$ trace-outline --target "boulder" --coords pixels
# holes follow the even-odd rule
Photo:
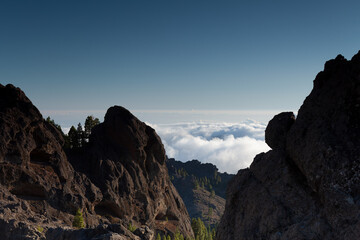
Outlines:
[[[273,117],[273,119],[269,121],[265,131],[265,141],[268,145],[270,147],[273,149],[285,149],[286,140],[286,136],[288,131],[295,121],[295,117],[293,113],[291,112],[283,112]]]

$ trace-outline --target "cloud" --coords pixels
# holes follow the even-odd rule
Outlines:
[[[149,124],[154,128],[161,138],[165,147],[168,156],[181,161],[186,161],[196,159],[202,162],[209,162],[215,164],[221,172],[235,173],[240,169],[248,167],[258,153],[267,151],[270,149],[264,141],[264,132],[267,125],[253,121],[247,121],[239,124],[219,123],[206,123],[200,122],[173,124]]]

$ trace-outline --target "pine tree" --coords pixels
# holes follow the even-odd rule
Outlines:
[[[194,182],[194,189],[197,190],[199,189],[199,183],[197,179],[195,179]]]
[[[74,218],[73,223],[73,227],[80,229],[80,228],[84,228],[85,226],[84,221],[81,210],[79,209],[78,209]]]
[[[78,138],[79,146],[81,147],[85,145],[85,140],[84,133],[81,123],[79,123],[77,129]]]
[[[131,221],[128,226],[128,230],[132,232],[133,232],[137,229],[136,226],[132,225]]]
[[[213,212],[213,208],[211,207],[209,207],[209,209],[208,216],[212,216]]]
[[[69,141],[69,147],[72,148],[77,148],[79,147],[78,136],[77,130],[76,130],[74,126],[72,126],[69,131],[68,135]]]
[[[156,240],[161,240],[160,232],[159,234],[158,232]]]
[[[44,120],[47,122],[51,124],[58,129],[63,136],[64,136],[64,134],[60,125],[55,123],[55,122],[54,120],[49,117],[51,116],[49,116]]]
[[[84,128],[84,137],[86,142],[90,141],[89,140],[89,137],[91,133],[92,128],[99,124],[100,122],[98,118],[94,118],[91,114],[91,116],[88,116],[85,121]]]

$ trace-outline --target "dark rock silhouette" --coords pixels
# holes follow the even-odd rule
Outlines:
[[[173,233],[178,228],[184,235],[193,236],[189,217],[183,202],[169,179],[165,161],[165,152],[160,139],[152,128],[145,125],[124,108],[114,106],[107,111],[104,123],[98,125],[91,135],[90,142],[86,148],[70,151],[67,156],[61,147],[64,141],[60,132],[51,124],[45,121],[37,109],[19,88],[9,85],[0,85],[0,225],[1,239],[152,239],[158,231]],[[82,210],[87,229],[74,230],[71,226],[77,208]],[[138,229],[132,233],[127,229],[130,223]]]
[[[274,117],[268,124],[265,133],[265,140],[268,145],[269,146],[273,149],[285,149],[286,139],[286,135],[292,125],[295,121],[295,117],[293,113],[291,112],[284,112],[274,116]]]
[[[323,71],[319,73],[314,81],[314,88],[301,107],[295,122],[291,113],[283,113],[276,116],[270,121],[265,133],[266,142],[273,149],[268,152],[257,155],[249,169],[240,170],[237,175],[228,186],[226,208],[217,232],[217,238],[221,240],[229,239],[360,239],[360,233],[360,146],[360,52],[349,61],[340,55],[326,63]]]

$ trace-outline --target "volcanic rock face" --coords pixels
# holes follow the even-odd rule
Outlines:
[[[156,231],[173,232],[178,228],[184,235],[193,236],[188,215],[181,199],[169,179],[165,162],[165,154],[163,146],[155,131],[141,122],[128,111],[120,107],[113,107],[109,109],[104,122],[95,128],[87,148],[69,152],[68,158],[62,148],[63,138],[60,132],[52,125],[45,121],[39,112],[21,90],[11,85],[4,86],[0,85],[0,225],[1,239],[153,239]],[[76,209],[82,209],[86,226],[93,229],[75,230],[71,228]],[[127,229],[129,222],[139,229],[133,233]],[[68,161],[69,156],[74,166]]]
[[[270,122],[265,132],[265,140],[273,150],[257,155],[249,169],[240,170],[228,187],[226,208],[219,227],[217,235],[218,239],[348,239],[360,239],[360,233],[360,100],[360,52],[349,61],[339,55],[336,59],[328,61],[325,65],[325,69],[317,75],[312,92],[306,99],[299,111],[295,122],[291,113],[283,113],[274,117]]]
[[[118,106],[114,106],[107,111],[104,122],[94,128],[90,137],[90,145],[84,149],[84,154],[72,156],[71,161],[78,170],[84,172],[101,190],[104,197],[95,207],[97,215],[110,215],[115,218],[126,218],[141,224],[145,224],[167,232],[175,232],[176,228],[188,236],[192,236],[191,224],[183,201],[170,181],[165,161],[166,157],[164,148],[159,137],[152,128],[140,121],[127,110]]]

